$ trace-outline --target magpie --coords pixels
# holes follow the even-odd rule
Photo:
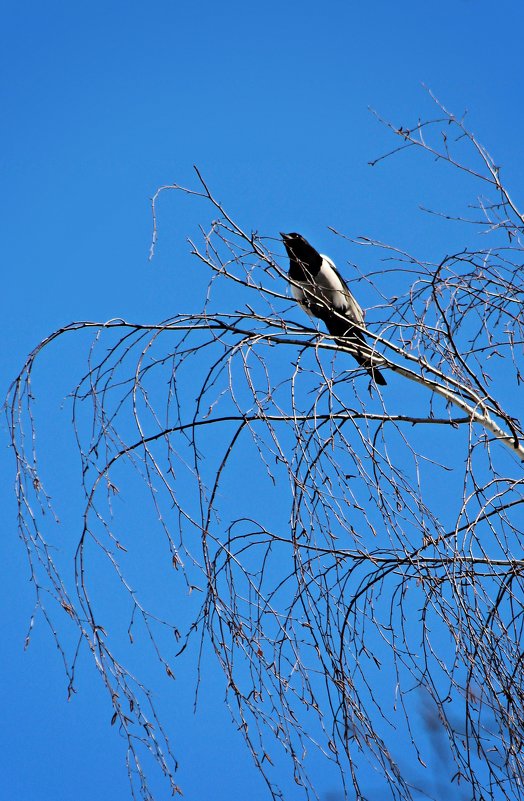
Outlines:
[[[364,327],[364,313],[331,259],[321,254],[300,234],[280,232],[290,261],[289,274],[293,296],[298,303],[310,317],[318,318],[325,324],[328,331],[334,337],[337,344],[351,348],[352,353],[358,364],[365,368],[377,384],[386,386],[386,380],[376,366],[383,363],[366,343],[363,331],[355,326]]]

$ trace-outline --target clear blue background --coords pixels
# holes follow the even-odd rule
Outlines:
[[[434,171],[421,156],[403,154],[372,169],[367,162],[396,145],[367,109],[370,105],[399,126],[436,114],[420,83],[426,84],[457,115],[468,108],[471,127],[494,156],[518,201],[523,195],[522,131],[524,124],[522,37],[524,10],[520,3],[459,0],[434,2],[249,2],[61,3],[5,3],[0,34],[1,84],[0,166],[2,177],[2,386],[5,390],[31,348],[49,332],[72,320],[121,318],[154,323],[178,312],[200,309],[202,299],[192,284],[186,239],[209,212],[172,194],[162,199],[159,214],[160,238],[155,260],[147,262],[151,233],[150,198],[158,186],[173,182],[195,185],[191,166],[196,163],[217,195],[243,226],[273,236],[280,230],[299,230],[342,265],[349,254],[327,230],[328,224],[353,236],[375,236],[426,257],[447,252],[446,230],[416,210],[430,200],[453,212],[455,199],[442,169]],[[33,600],[23,548],[17,539],[11,453],[2,453],[2,657],[1,661],[3,789],[11,801],[82,801],[129,798],[121,741],[109,727],[110,709],[88,665],[79,674],[79,693],[69,705],[60,660],[44,625],[37,626],[28,652],[22,649]],[[174,750],[182,763],[178,778],[187,799],[264,799],[264,788],[222,708],[222,691],[210,686],[196,718],[181,709],[184,731]],[[48,379],[68,392],[68,373],[55,366]],[[327,781],[318,791],[325,797],[332,788]]]

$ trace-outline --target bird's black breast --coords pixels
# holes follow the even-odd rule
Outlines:
[[[299,281],[309,281],[317,275],[321,268],[322,264],[322,256],[300,234],[292,234],[285,235],[284,242],[290,261],[289,275],[292,280]]]

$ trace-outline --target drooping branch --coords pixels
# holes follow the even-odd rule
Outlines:
[[[214,197],[199,172],[197,190],[163,186],[153,198],[153,254],[157,238],[156,205],[166,191],[205,203],[216,217],[190,244],[189,266],[209,273],[208,292],[197,308],[158,324],[77,322],[58,330],[34,349],[11,388],[6,408],[15,458],[20,533],[28,553],[37,611],[47,620],[64,661],[70,694],[75,690],[76,665],[86,649],[111,700],[112,722],[124,739],[133,794],[152,799],[148,777],[151,756],[175,794],[177,726],[169,730],[154,693],[137,675],[147,656],[171,683],[181,654],[194,656],[197,694],[202,680],[202,660],[215,659],[232,716],[273,799],[282,797],[278,784],[286,759],[302,797],[314,797],[318,785],[313,750],[338,770],[347,797],[370,797],[365,764],[370,763],[389,798],[414,799],[435,795],[425,763],[447,779],[450,799],[458,780],[470,798],[522,798],[523,662],[522,470],[522,423],[516,419],[513,384],[520,385],[522,366],[522,219],[486,152],[464,134],[463,121],[445,114],[443,149],[430,139],[437,122],[396,130],[405,148],[416,147],[498,192],[496,201],[479,204],[489,242],[483,250],[468,247],[433,264],[371,238],[349,239],[347,248],[372,248],[380,267],[354,269],[355,292],[369,308],[366,330],[370,348],[385,359],[391,380],[380,394],[344,349],[309,326],[289,300],[284,255],[272,239],[245,232]],[[71,409],[80,471],[61,464],[60,481],[49,490],[35,442],[41,413],[34,401],[43,354],[57,352],[68,337],[87,355],[87,368],[72,382]],[[79,475],[82,493],[74,523],[64,533],[50,525],[49,509],[75,492]],[[480,157],[480,167],[469,165],[452,152],[452,129]],[[62,642],[63,611],[76,637],[72,658]],[[154,560],[154,588],[142,578]],[[395,297],[391,295],[390,264],[395,276]],[[119,499],[133,498],[131,512]]]

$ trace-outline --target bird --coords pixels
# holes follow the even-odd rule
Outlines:
[[[327,256],[319,253],[300,233],[280,233],[290,261],[289,275],[293,297],[309,316],[321,320],[338,345],[351,348],[352,353],[358,364],[365,368],[376,384],[384,386],[387,382],[382,374],[377,368],[377,364],[384,364],[383,360],[375,355],[367,343],[362,330],[365,326],[364,313],[331,259]]]

